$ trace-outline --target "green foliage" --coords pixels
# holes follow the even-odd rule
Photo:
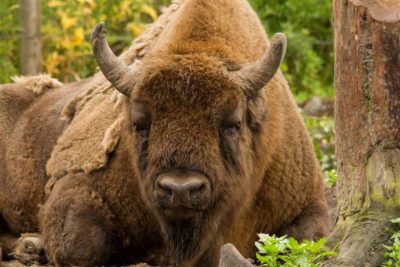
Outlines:
[[[171,0],[123,0],[119,1],[99,0],[41,0],[42,12],[42,27],[43,61],[44,71],[64,81],[70,81],[89,76],[95,72],[96,65],[90,51],[89,40],[90,33],[96,23],[100,21],[106,21],[109,35],[108,39],[114,51],[118,54],[130,44],[131,40],[144,30],[146,24],[154,20],[157,16],[157,10],[160,5],[168,4]],[[332,77],[333,73],[331,15],[331,0],[301,0],[249,0],[262,20],[268,33],[283,32],[288,36],[289,40],[288,52],[282,68],[298,100],[304,100],[312,95],[333,96]],[[20,29],[18,0],[1,0],[0,5],[0,83],[9,82],[11,75],[18,74],[19,64],[19,37]]]
[[[332,41],[333,37],[331,21],[332,0],[304,0],[300,1],[296,0],[249,0],[257,12],[270,36],[276,32],[282,32],[286,34],[288,38],[288,47],[284,63],[282,68],[297,99],[301,101],[306,99],[313,95],[318,95],[328,97],[333,96],[333,46]]]
[[[337,175],[336,170],[335,149],[334,138],[334,121],[332,117],[309,117],[305,116],[304,121],[307,128],[311,137],[315,152],[320,164],[325,177],[326,184],[330,187],[335,186],[336,182]]]
[[[122,49],[129,46],[131,41],[145,30],[145,25],[149,23],[157,18],[157,13],[153,6],[151,0],[123,0],[119,1],[97,0],[62,0],[42,0],[42,11],[43,15],[42,26],[42,32],[43,36],[42,41],[44,45],[44,65],[46,72],[63,80],[74,80],[92,75],[96,68],[96,64],[91,51],[89,39],[91,31],[98,22],[104,21],[107,25],[109,42],[116,54],[120,54]]]
[[[398,231],[393,234],[391,238],[393,242],[392,246],[384,246],[387,250],[384,255],[386,262],[382,264],[382,267],[399,267],[400,265],[400,231]],[[400,224],[400,218],[396,218],[396,219],[391,220],[391,222],[396,224]]]
[[[307,240],[300,243],[293,238],[286,238],[286,236],[280,237],[276,237],[275,235],[259,234],[259,241],[255,243],[258,250],[256,256],[261,266],[276,267],[280,266],[289,267],[299,266],[300,267],[310,267],[319,266],[317,264],[328,257],[335,255],[335,253],[326,249],[325,246],[326,239],[323,238],[316,242]]]
[[[18,74],[19,64],[18,51],[18,40],[19,36],[20,28],[18,21],[19,15],[19,6],[15,0],[1,0],[0,3],[0,83],[9,82],[11,76]]]
[[[98,22],[104,21],[107,26],[110,45],[117,54],[121,53],[123,48],[128,47],[133,39],[145,30],[145,25],[155,20],[158,15],[152,0],[123,0],[119,1],[97,0],[41,0],[42,13],[41,18],[41,29],[43,52],[43,63],[44,71],[64,81],[72,81],[92,75],[96,70],[96,64],[91,52],[89,39],[91,31]],[[0,77],[0,83],[9,82],[10,76],[18,73],[19,57],[18,53],[20,28],[19,13],[19,7],[15,0],[0,1],[0,35],[2,36],[0,44],[0,66],[1,70]]]
[[[324,172],[325,176],[325,183],[326,183],[328,187],[334,187],[336,185],[337,177],[337,173],[336,169],[331,169],[329,170]]]

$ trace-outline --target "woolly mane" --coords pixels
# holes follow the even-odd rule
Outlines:
[[[70,101],[64,108],[62,113],[64,118],[70,122],[70,123],[58,140],[56,145],[47,164],[47,173],[51,178],[47,186],[47,193],[49,193],[56,180],[69,173],[83,172],[87,173],[102,168],[107,164],[110,152],[111,154],[119,141],[121,128],[124,121],[129,117],[126,112],[127,98],[112,87],[102,74],[98,73],[89,82],[84,85],[83,91]],[[175,0],[169,7],[164,9],[162,14],[157,21],[148,26],[148,30],[135,40],[128,50],[121,55],[120,59],[132,68],[136,68],[138,63],[156,44],[161,34],[180,6],[183,0]]]

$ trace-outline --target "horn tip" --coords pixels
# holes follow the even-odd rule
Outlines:
[[[106,23],[102,22],[96,25],[92,32],[91,37],[92,42],[97,39],[102,38],[104,38],[106,33],[105,24]]]
[[[274,35],[272,38],[272,42],[277,43],[285,43],[287,42],[287,38],[285,34],[280,32],[279,32],[275,34]]]
[[[282,61],[287,48],[287,38],[285,34],[278,32],[272,37],[271,44],[272,47],[275,47],[274,51],[278,51],[282,54],[281,58],[281,62]]]

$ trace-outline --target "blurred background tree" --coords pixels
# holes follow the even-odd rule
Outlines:
[[[284,32],[288,38],[288,49],[282,69],[297,99],[302,101],[314,95],[329,97],[333,97],[333,40],[331,12],[332,8],[332,0],[250,0],[253,7],[256,10],[266,29],[267,33]]]

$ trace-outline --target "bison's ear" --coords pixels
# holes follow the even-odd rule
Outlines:
[[[286,49],[287,44],[287,40],[286,36],[282,33],[276,33],[273,37],[271,41],[270,47],[258,61],[251,65],[245,67],[238,71],[238,75],[240,79],[244,82],[246,91],[253,95],[263,88],[270,81],[277,71],[284,57]]]
[[[135,84],[135,78],[137,74],[131,69],[127,66],[113,53],[106,40],[106,32],[104,23],[98,23],[92,32],[91,37],[91,43],[94,56],[100,69],[106,78],[112,83],[115,88],[123,94],[129,97],[131,95],[131,91]]]

